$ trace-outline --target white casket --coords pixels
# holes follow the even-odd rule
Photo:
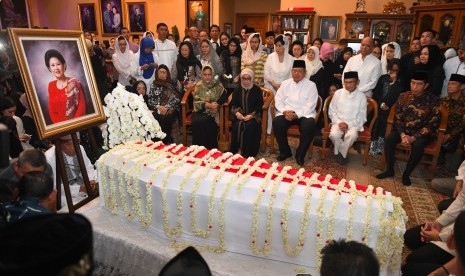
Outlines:
[[[114,215],[125,217],[129,223],[139,223],[156,238],[170,239],[172,247],[181,248],[192,245],[200,249],[219,253],[227,251],[286,262],[306,267],[309,273],[317,273],[321,257],[319,253],[329,240],[342,238],[362,242],[373,249],[377,255],[383,275],[399,275],[406,216],[400,199],[381,189],[356,185],[353,181],[339,180],[324,176],[267,163],[263,160],[246,159],[238,155],[207,150],[199,146],[164,145],[160,143],[131,142],[111,150],[100,158],[97,164],[100,184],[101,205]]]

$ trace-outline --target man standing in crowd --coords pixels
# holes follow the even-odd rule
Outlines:
[[[160,60],[160,65],[165,64],[171,71],[171,69],[175,62],[177,57],[177,49],[176,44],[167,38],[168,32],[168,26],[164,23],[157,23],[157,31],[158,37],[155,41],[155,52],[158,56]]]
[[[414,72],[412,76],[410,92],[402,93],[396,103],[395,108],[396,129],[385,139],[384,150],[386,165],[386,170],[375,177],[381,179],[394,176],[395,148],[398,143],[405,145],[411,146],[411,152],[404,172],[402,176],[402,183],[407,186],[411,185],[410,175],[423,156],[424,149],[429,143],[432,135],[437,129],[439,122],[439,99],[430,93],[426,92],[428,85],[428,77],[426,72]]]
[[[138,52],[139,50],[139,45],[135,44],[136,43],[131,42],[130,37],[130,33],[128,28],[126,27],[122,27],[120,32],[120,36],[121,35],[125,38],[129,45],[129,48],[134,54]]]
[[[465,41],[462,40],[459,45],[458,51],[457,52],[457,56],[446,60],[443,66],[445,73],[445,78],[442,91],[441,97],[445,97],[448,93],[448,89],[449,79],[452,74],[457,74],[464,75],[465,77]]]
[[[218,46],[219,48],[220,42],[219,36],[220,32],[220,28],[219,26],[215,24],[210,27],[210,42],[211,42],[213,47],[215,50],[215,52]]]
[[[267,54],[268,55],[269,55],[274,52],[274,42],[275,36],[274,32],[270,31],[269,31],[265,33],[265,48],[264,48]],[[289,43],[290,45],[290,42]]]
[[[415,37],[412,41],[410,47],[410,52],[406,54],[401,57],[400,68],[399,76],[403,76],[400,78],[402,86],[402,92],[411,90],[410,89],[410,83],[411,75],[414,70],[415,62],[415,58],[418,58],[421,48],[420,41],[420,37]],[[418,61],[419,63],[419,58]]]
[[[348,40],[346,39],[342,39],[339,41],[339,45],[334,51],[334,61],[336,61],[344,50],[348,47]]]
[[[365,94],[358,90],[357,87],[359,83],[358,74],[356,71],[344,72],[344,88],[336,91],[332,99],[329,107],[328,114],[332,122],[331,132],[329,136],[334,145],[334,153],[337,163],[343,165],[348,164],[348,150],[357,139],[359,131],[363,131],[363,125],[367,119],[367,100]]]
[[[376,85],[381,74],[381,61],[372,55],[371,55],[374,45],[373,39],[369,37],[365,37],[361,42],[360,54],[354,56],[349,59],[344,69],[344,72],[354,71],[358,72],[358,77],[359,83],[357,89],[362,92],[368,97],[372,97],[372,90]],[[344,79],[342,81],[344,84]]]
[[[194,52],[195,57],[196,56],[200,54],[200,50],[199,35],[199,30],[197,27],[193,26],[189,28],[188,35],[188,41],[192,44]]]
[[[305,61],[301,60],[295,60],[293,64],[292,73],[292,78],[283,81],[280,87],[276,93],[275,103],[276,111],[276,116],[273,121],[273,126],[280,153],[276,160],[283,161],[292,156],[291,149],[289,146],[287,138],[287,132],[291,125],[299,125],[300,137],[299,144],[295,155],[296,161],[299,166],[303,166],[305,156],[313,139],[315,132],[315,125],[316,107],[318,99],[318,92],[315,84],[305,77],[306,73],[306,68]]]

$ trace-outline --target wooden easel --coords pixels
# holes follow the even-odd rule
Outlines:
[[[65,161],[64,163],[63,153],[61,149],[61,142],[59,138],[55,140],[56,168],[56,178],[57,200],[57,210],[61,209],[61,183],[63,182],[64,190],[68,207],[69,213],[73,213],[79,208],[91,201],[99,195],[97,191],[93,192],[90,186],[90,183],[80,147],[79,141],[77,137],[76,133],[72,133],[71,135],[76,154],[86,190],[87,193],[87,197],[76,204],[73,203],[69,182],[66,174]]]

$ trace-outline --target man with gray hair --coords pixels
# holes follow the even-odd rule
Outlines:
[[[459,46],[456,57],[450,58],[446,60],[443,66],[445,73],[445,77],[442,90],[441,97],[445,97],[448,96],[448,86],[449,80],[452,74],[456,74],[463,75],[465,76],[465,41],[463,40],[462,40],[459,45]]]

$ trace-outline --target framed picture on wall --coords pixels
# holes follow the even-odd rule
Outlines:
[[[339,32],[341,21],[341,17],[337,16],[320,16],[319,19],[319,36],[323,41],[334,42],[338,41],[339,37]]]
[[[87,3],[85,4],[78,4],[78,11],[81,30],[85,30],[91,32],[97,33],[96,23],[95,12],[95,7],[94,3]]]
[[[232,23],[224,23],[224,32],[226,32],[231,38],[232,34]]]
[[[129,25],[131,33],[138,33],[142,34],[143,32],[147,31],[146,24],[147,20],[146,19],[146,13],[147,11],[145,2],[130,2],[132,3],[127,3],[128,17],[128,19],[130,23]]]
[[[122,15],[122,8],[123,8],[121,0],[99,0],[101,13],[102,27],[102,34],[105,36],[113,36],[118,35],[122,27],[125,26]]]
[[[210,8],[210,1],[198,1],[186,0],[186,13],[187,17],[186,22],[187,27],[195,26],[200,30],[209,30],[210,22],[210,17],[211,13]]]
[[[24,28],[31,28],[30,21],[29,11],[28,4],[28,0],[17,0],[13,1],[9,0],[10,1],[0,1],[0,29],[5,29],[9,27]]]
[[[23,81],[25,85],[27,98],[38,130],[39,139],[60,136],[89,128],[104,122],[105,118],[89,57],[81,31],[68,31],[10,28],[9,32],[12,42],[14,51],[20,70]]]

